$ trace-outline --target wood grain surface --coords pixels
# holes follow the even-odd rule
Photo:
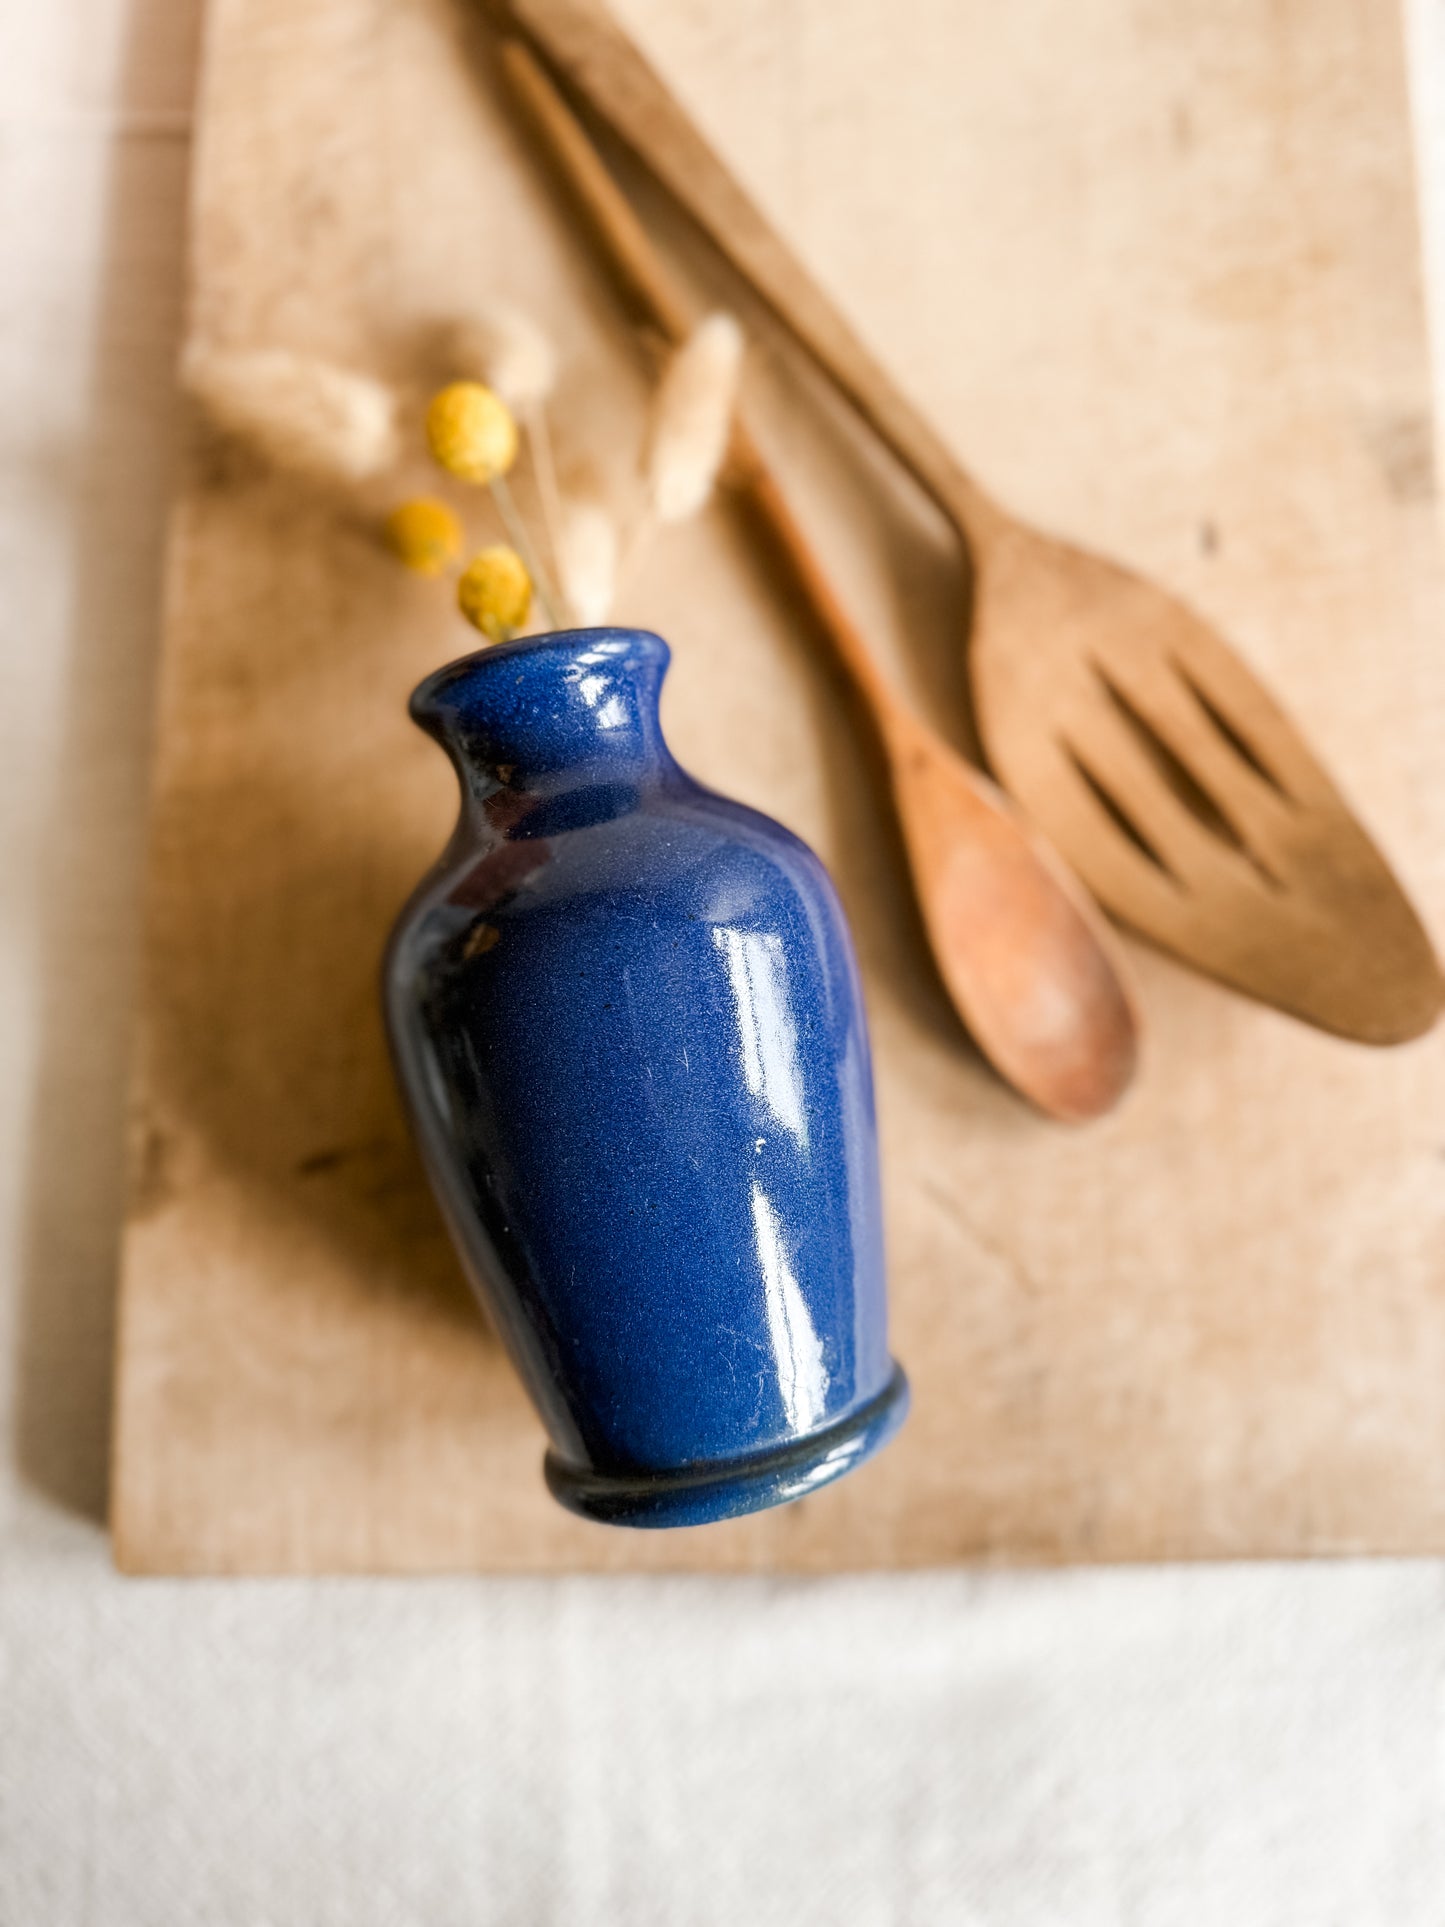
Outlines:
[[[393,1099],[376,1006],[376,961],[389,922],[451,823],[451,776],[403,714],[409,686],[468,640],[439,587],[404,577],[372,542],[366,515],[422,480],[421,463],[371,502],[328,500],[198,436],[174,523],[135,1111],[136,1177],[123,1280],[113,1515],[118,1560],[132,1571],[836,1569],[988,1559],[1122,1559],[1445,1549],[1445,1083],[1440,1039],[1384,1055],[1327,1039],[1136,949],[1153,1047],[1130,1103],[1087,1132],[1045,1125],[995,1083],[968,1045],[933,974],[864,735],[803,618],[723,509],[660,544],[622,611],[675,643],[664,717],[678,756],[702,778],[780,816],[826,855],[855,923],[875,1033],[897,1349],[917,1395],[905,1435],[873,1465],[813,1500],[733,1525],[651,1536],[588,1526],[559,1511],[541,1487],[541,1432],[461,1285]],[[724,153],[985,485],[1013,508],[1142,569],[1195,602],[1282,691],[1439,930],[1445,921],[1445,673],[1427,380],[1399,23],[1374,1],[1030,0],[1003,10],[857,0],[746,0],[726,9],[627,0],[621,15]],[[543,317],[568,360],[557,420],[567,459],[617,479],[631,463],[644,391],[635,344],[502,97],[482,26],[453,0],[214,0],[194,207],[191,327],[228,343],[315,350],[424,388],[440,323],[495,291]],[[752,413],[884,662],[944,734],[968,748],[956,556],[947,535],[743,305],[757,332]],[[733,299],[722,275],[645,201],[699,286]]]

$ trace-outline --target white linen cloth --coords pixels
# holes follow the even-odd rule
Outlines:
[[[127,1015],[134,975],[163,523],[170,457],[196,0],[7,0],[0,15],[0,541],[4,541],[0,731],[0,1927],[410,1927],[986,1923],[991,1927],[1433,1927],[1445,1917],[1445,1567],[1435,1562],[798,1581],[133,1582],[114,1576],[100,1527]],[[1445,181],[1445,0],[1411,0],[1426,186]],[[1430,222],[1434,262],[1445,262],[1445,220]]]

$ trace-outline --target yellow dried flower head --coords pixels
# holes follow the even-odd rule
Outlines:
[[[506,641],[526,621],[532,594],[532,580],[520,556],[510,547],[498,545],[480,551],[469,564],[458,581],[458,605],[467,620],[494,642]]]
[[[440,390],[429,403],[426,420],[426,432],[432,454],[441,466],[464,481],[483,485],[510,470],[518,451],[518,432],[511,411],[494,391],[478,382],[457,381]]]
[[[456,516],[448,505],[438,499],[422,497],[403,503],[386,519],[385,534],[389,545],[405,566],[425,576],[438,576],[461,550],[462,529]]]

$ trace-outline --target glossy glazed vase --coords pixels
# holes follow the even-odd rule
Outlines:
[[[850,936],[833,885],[813,852],[776,822],[698,786],[676,764],[662,739],[657,710],[668,645],[648,632],[608,629],[555,634],[488,649],[439,670],[414,693],[412,717],[448,751],[462,783],[462,813],[448,848],[405,909],[387,952],[384,993],[394,1059],[425,1162],[461,1256],[543,1419],[550,1439],[545,1476],[562,1504],[595,1520],[643,1526],[699,1524],[801,1497],[858,1465],[894,1433],[906,1412],[907,1384],[889,1357],[870,1052]]]

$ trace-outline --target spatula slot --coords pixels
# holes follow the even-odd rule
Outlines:
[[[1185,889],[1184,883],[1114,795],[1067,740],[1061,740],[1061,746],[1079,776],[1115,826],[1148,862],[1176,888]]]
[[[1281,881],[1250,846],[1231,818],[1165,739],[1097,662],[1092,665],[1112,704],[1140,744],[1172,794],[1206,830],[1238,856],[1242,857],[1270,889],[1282,889]]]
[[[1176,658],[1172,658],[1174,669],[1194,698],[1199,708],[1221,738],[1249,768],[1283,800],[1293,806],[1296,800],[1279,777],[1247,739],[1205,692],[1183,664]]]

